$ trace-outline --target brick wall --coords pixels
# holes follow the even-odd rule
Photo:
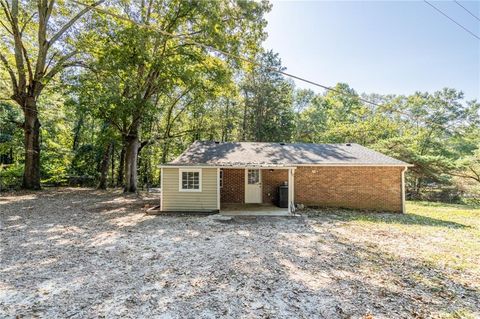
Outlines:
[[[220,191],[221,195],[221,203],[244,203],[245,195],[245,169],[223,169],[223,186]],[[282,169],[277,169],[270,171],[268,168],[261,171],[262,177],[262,202],[265,203],[275,204],[278,196],[277,191],[278,193],[277,187],[281,185],[284,181],[288,181],[288,170]]]
[[[310,206],[326,206],[401,212],[402,208],[401,175],[402,167],[298,167],[295,172],[295,203],[300,203]]]
[[[401,212],[402,208],[401,175],[402,167],[320,167],[298,167],[295,172],[295,203],[305,204],[306,206],[337,207],[372,210]],[[223,169],[224,173],[223,186],[220,191],[222,203],[244,203],[245,193],[245,169]],[[277,196],[277,187],[288,180],[288,170],[280,169],[269,170],[265,168],[262,172],[262,199],[264,203],[275,203]]]
[[[221,198],[221,203],[244,203],[245,195],[245,169],[223,169],[223,186],[220,190]]]
[[[288,181],[288,170],[284,169],[275,169],[271,171],[268,169],[264,169],[266,170],[262,170],[262,199],[263,203],[276,204],[278,196],[278,186],[282,185],[286,181]]]

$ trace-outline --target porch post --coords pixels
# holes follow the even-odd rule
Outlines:
[[[295,209],[294,204],[294,180],[293,169],[289,168],[288,171],[288,209],[289,213],[293,213]]]
[[[295,168],[292,168],[291,171],[292,179],[291,177],[292,182],[291,187],[291,198],[292,208],[292,212],[295,212],[296,208],[295,207],[295,179],[294,181],[295,175]]]
[[[164,171],[162,166],[161,171],[160,189],[160,211],[163,211],[163,201],[164,187],[163,182],[164,184]]]
[[[220,198],[221,200],[220,187],[220,168],[217,168],[217,208],[219,212],[221,208]]]

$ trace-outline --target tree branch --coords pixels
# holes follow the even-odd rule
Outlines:
[[[8,3],[8,2],[1,0],[0,1],[0,5],[2,8],[7,18],[8,22],[12,25],[13,25],[12,20],[12,18],[10,10]]]
[[[100,0],[90,6],[86,7],[83,9],[69,21],[53,36],[49,42],[49,47],[53,45],[71,26],[85,14],[97,6],[104,2],[106,0]]]
[[[9,29],[8,28],[3,22],[4,21],[0,20],[0,23],[4,28],[10,35],[13,35],[13,32]]]
[[[17,80],[15,74],[13,70],[8,63],[8,62],[5,56],[0,52],[0,59],[6,68],[10,76],[12,84],[15,94],[19,93],[18,92],[18,87]]]
[[[476,176],[472,176],[467,174],[453,173],[449,173],[449,175],[457,177],[466,178],[468,179],[472,179],[480,183],[480,176],[479,176],[470,168]]]
[[[66,62],[71,58],[77,54],[78,54],[78,51],[73,51],[61,57],[53,67],[49,70],[45,69],[44,71],[45,75],[45,78],[49,78],[48,79],[52,78],[60,71],[64,68],[66,67]],[[48,62],[49,66],[53,59],[53,56],[52,59]]]
[[[469,167],[470,171],[477,177],[475,178],[479,183],[480,181],[480,176],[470,165]]]
[[[142,142],[141,145],[142,148],[154,142],[155,141],[163,140],[167,140],[176,138],[181,137],[187,134],[195,131],[195,129],[191,129],[189,130],[185,130],[178,133],[174,135],[170,134],[169,134],[166,136],[155,136],[147,140]]]
[[[28,73],[29,75],[29,79],[31,83],[33,80],[33,72],[31,66],[30,59],[29,59],[27,51],[23,45],[23,42],[22,45],[22,50],[27,66]]]
[[[17,88],[18,92],[24,92],[26,87],[26,79],[24,66],[23,51],[23,43],[21,35],[18,28],[18,0],[12,0],[12,7],[10,12],[10,16],[11,22],[14,41],[14,52],[16,65],[16,69],[18,77],[17,82]],[[4,6],[4,10],[8,10],[5,8]]]
[[[27,19],[22,27],[20,31],[20,34],[24,34],[23,33],[26,27],[36,14],[36,12],[34,13],[28,18]]]

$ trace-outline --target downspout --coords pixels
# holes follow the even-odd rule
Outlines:
[[[405,172],[406,172],[408,168],[406,165],[402,171],[401,181],[402,193],[402,213],[404,214],[406,213],[405,202]]]
[[[161,169],[161,173],[160,190],[160,211],[163,211],[163,193],[164,189],[163,185],[164,177],[163,170],[163,166]]]
[[[294,188],[295,182],[295,168],[293,168],[291,172],[292,176],[291,193],[292,198],[291,199],[292,209],[292,213],[294,213],[296,209],[295,204],[295,186]]]
[[[217,206],[218,212],[220,212],[221,206],[221,201],[220,203],[221,198],[220,189],[220,168],[217,168]]]

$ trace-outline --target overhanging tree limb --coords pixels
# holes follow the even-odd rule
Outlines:
[[[24,92],[26,85],[26,79],[24,63],[23,56],[23,44],[21,36],[19,32],[18,25],[18,0],[12,0],[12,6],[10,11],[11,23],[14,41],[14,53],[18,77],[17,84],[19,92]]]
[[[51,39],[49,42],[49,47],[53,45],[65,32],[71,28],[74,23],[78,20],[85,14],[94,8],[91,8],[97,6],[101,4],[106,0],[100,0],[90,6],[83,9],[63,26]],[[49,7],[53,7],[53,2],[55,1],[51,0],[52,5]]]
[[[17,79],[13,70],[9,64],[5,56],[0,52],[0,60],[1,60],[10,76],[14,92],[17,92],[18,90],[18,84]]]
[[[55,65],[49,70],[47,69],[48,65],[47,66],[44,71],[45,75],[45,78],[50,79],[52,78],[66,66],[67,61],[68,61],[74,56],[80,52],[77,51],[73,51],[69,53],[59,58],[59,59]],[[50,61],[49,64],[51,63]]]

